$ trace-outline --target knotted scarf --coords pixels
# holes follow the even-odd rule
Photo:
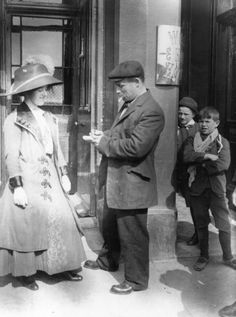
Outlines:
[[[200,152],[206,153],[213,141],[217,139],[218,135],[219,137],[219,142],[218,140],[219,146],[218,153],[220,152],[223,146],[222,143],[221,139],[221,135],[219,134],[218,129],[215,129],[212,133],[207,136],[207,138],[203,140],[200,134],[200,132],[197,132],[195,135],[193,143],[194,151],[199,153]],[[192,183],[195,179],[196,173],[196,166],[190,166],[187,171],[188,171],[189,175],[189,179],[188,184],[190,188]]]

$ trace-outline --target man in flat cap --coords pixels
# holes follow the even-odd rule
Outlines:
[[[139,291],[147,289],[149,276],[149,236],[147,228],[147,217],[148,207],[157,204],[157,193],[154,163],[154,154],[159,138],[164,126],[164,115],[160,107],[146,88],[144,82],[144,69],[138,61],[126,61],[114,68],[109,75],[109,79],[114,81],[118,97],[123,100],[124,104],[119,111],[111,128],[104,132],[99,131],[90,134],[90,140],[102,154],[102,159],[99,172],[100,185],[105,187],[105,199],[102,226],[102,232],[105,243],[96,261],[87,260],[84,266],[91,269],[101,269],[114,272],[119,266],[119,257],[121,253],[124,263],[124,281],[120,284],[112,286],[110,291],[115,294],[128,294],[134,291]]]
[[[194,119],[198,112],[198,105],[196,101],[191,97],[187,96],[182,98],[179,102],[178,117],[178,122],[177,145],[177,162],[176,166],[177,186],[177,191],[185,198],[186,206],[190,208],[191,215],[193,220],[194,228],[194,233],[192,237],[186,243],[191,246],[198,244],[198,239],[197,232],[195,224],[195,221],[190,203],[190,193],[188,185],[188,180],[189,176],[187,172],[188,166],[183,160],[183,153],[184,143],[186,139],[190,136],[194,136],[198,130],[198,123],[195,122]]]

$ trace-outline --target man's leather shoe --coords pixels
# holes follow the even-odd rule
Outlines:
[[[121,282],[123,283],[117,285],[113,285],[110,290],[111,293],[121,295],[125,295],[130,294],[133,290],[132,286],[131,286],[125,281]]]
[[[223,308],[219,311],[219,316],[224,317],[236,316],[236,300],[232,305],[228,306],[227,306]]]
[[[66,279],[70,281],[82,281],[83,279],[83,278],[79,273],[79,271],[75,272],[77,271],[67,271],[63,273]]]
[[[89,260],[85,261],[84,266],[86,268],[96,270],[100,269],[105,271],[114,272],[118,270],[118,265],[116,266],[113,264],[112,266],[110,263],[106,265],[101,261],[98,259],[97,261]]]
[[[233,258],[229,260],[223,260],[224,265],[228,266],[235,270],[236,270],[236,259]]]
[[[84,266],[86,268],[96,270],[100,269],[99,265],[98,265],[97,261],[90,260],[86,260],[88,261],[85,261]]]
[[[198,238],[195,232],[194,235],[187,241],[187,245],[191,246],[196,245],[197,245],[199,241],[198,242]]]
[[[23,286],[31,290],[35,291],[39,289],[39,287],[37,283],[36,283],[34,278],[32,277],[34,276],[21,276],[23,277],[19,277],[18,279]]]
[[[204,268],[205,270],[205,268],[209,262],[209,259],[204,257],[200,256],[193,266],[194,270],[198,271],[202,271]]]

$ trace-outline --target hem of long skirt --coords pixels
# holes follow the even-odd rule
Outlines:
[[[53,271],[47,270],[43,269],[45,270],[40,269],[34,270],[30,272],[14,273],[16,272],[8,271],[4,272],[0,272],[0,277],[4,277],[8,275],[10,275],[14,277],[26,276],[30,276],[35,275],[40,272],[46,273],[47,275],[51,276],[64,273],[64,272],[73,271],[77,270],[81,268],[81,264],[80,266],[72,267],[61,270],[57,270]]]

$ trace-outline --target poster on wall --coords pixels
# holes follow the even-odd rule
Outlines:
[[[156,64],[156,68],[155,81],[156,85],[179,85],[180,75],[180,43],[181,37],[180,35],[181,29],[179,26],[167,25],[161,25],[157,27],[157,41]]]

